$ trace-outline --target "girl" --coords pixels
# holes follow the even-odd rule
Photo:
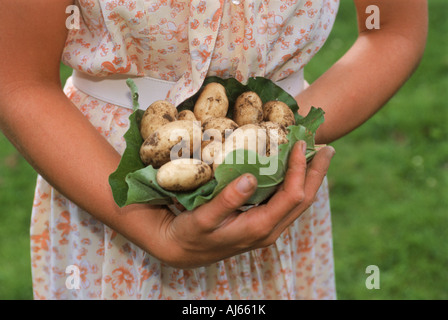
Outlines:
[[[306,114],[312,105],[324,107],[327,119],[317,132],[316,143],[327,144],[343,136],[371,117],[400,87],[415,69],[423,53],[427,29],[426,0],[397,0],[391,1],[355,0],[359,21],[359,37],[350,50],[331,68],[309,87],[304,86],[303,68],[324,43],[332,27],[337,12],[338,0],[283,1],[263,0],[186,1],[182,0],[34,0],[4,0],[0,16],[2,46],[0,50],[0,126],[3,132],[39,173],[31,226],[33,283],[35,299],[335,299],[335,293],[329,201],[325,176],[334,150],[330,147],[322,148],[307,168],[303,152],[306,146],[302,141],[293,148],[284,184],[267,204],[239,213],[235,212],[257,188],[254,176],[244,175],[232,182],[217,198],[193,211],[175,215],[166,208],[141,204],[118,208],[113,200],[107,178],[116,169],[125,146],[123,136],[131,110],[112,87],[112,82],[121,88],[119,75],[148,80],[149,85],[139,91],[148,91],[149,99],[156,96],[159,83],[166,98],[176,105],[197,91],[207,75],[234,77],[243,83],[251,76],[264,76],[276,81],[296,97],[302,114]],[[381,15],[380,30],[366,28],[366,7],[376,5]],[[68,5],[75,5],[81,12],[79,29],[66,29]],[[76,70],[62,92],[59,80],[59,64],[61,60]],[[67,287],[65,269],[73,265],[80,271],[79,288]]]

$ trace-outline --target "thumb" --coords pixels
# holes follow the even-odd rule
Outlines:
[[[257,180],[252,174],[244,174],[233,181],[220,192],[214,199],[198,208],[197,213],[199,215],[203,215],[202,220],[210,229],[214,229],[220,225],[230,214],[235,212],[239,208],[246,203],[246,202],[253,194],[257,188]]]

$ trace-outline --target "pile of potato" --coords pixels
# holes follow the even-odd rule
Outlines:
[[[229,103],[224,86],[218,83],[210,83],[204,87],[192,111],[186,110],[179,112],[174,105],[166,101],[157,101],[150,105],[143,115],[140,126],[140,132],[144,141],[140,150],[140,157],[145,165],[151,165],[158,170],[157,175],[157,183],[166,190],[175,192],[190,191],[194,190],[213,179],[214,172],[229,152],[239,149],[249,149],[255,151],[259,154],[269,156],[275,154],[277,146],[288,142],[287,137],[287,127],[295,124],[294,114],[286,104],[280,101],[271,101],[264,104],[258,95],[253,91],[245,92],[238,97],[234,106],[232,119],[226,117],[229,109]]]

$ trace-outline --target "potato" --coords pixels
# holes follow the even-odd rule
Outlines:
[[[295,124],[295,119],[294,115],[292,111],[287,104],[281,101],[268,101],[263,106],[263,121],[271,121],[282,125],[286,127],[290,126]]]
[[[159,167],[173,159],[183,157],[189,157],[200,150],[202,133],[201,127],[198,122],[187,120],[178,120],[164,125],[158,129],[150,136],[145,140],[140,149],[140,156],[143,163],[147,165],[151,165],[155,168]]]
[[[180,112],[179,111],[177,118],[179,120],[186,120],[197,121],[197,120],[194,114],[191,110],[184,110]]]
[[[204,88],[195,104],[194,109],[194,114],[197,120],[203,122],[210,118],[225,117],[228,111],[229,103],[224,86],[218,83],[208,83]]]
[[[159,128],[164,125],[170,122],[175,121],[178,115],[178,111],[174,105],[167,101],[160,100],[151,104],[146,110],[142,118],[140,125],[140,132],[143,139],[145,140],[154,132]]]
[[[287,135],[288,131],[283,125],[269,121],[260,123],[260,127],[265,128],[267,136],[266,137],[266,156],[270,156],[274,155],[278,153],[278,146],[282,144],[288,143]]]
[[[183,158],[171,161],[163,165],[158,171],[156,176],[157,182],[163,189],[176,192],[191,191],[196,189],[211,180],[213,176],[210,166],[203,162],[193,159],[187,159]]]
[[[224,117],[217,118],[210,118],[204,122],[202,126],[203,132],[203,142],[208,140],[212,141],[218,139],[218,134],[221,138],[220,141],[224,141],[226,137],[226,130],[228,135],[238,128],[238,125],[232,120],[228,118]],[[213,137],[215,139],[208,139]]]
[[[259,123],[263,120],[263,116],[262,101],[258,95],[255,92],[249,91],[240,95],[237,99],[235,103],[233,115],[233,120],[240,126],[248,124],[255,124]]]

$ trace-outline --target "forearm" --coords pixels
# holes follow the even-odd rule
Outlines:
[[[43,83],[24,83],[13,87],[8,90],[9,94],[0,96],[1,127],[5,134],[39,173],[52,185],[69,199],[99,220],[125,236],[148,251],[155,245],[149,236],[156,233],[151,230],[160,223],[156,220],[162,217],[155,208],[144,205],[134,205],[121,209],[114,202],[108,181],[109,174],[115,170],[120,160],[120,156],[66,97],[57,85],[50,85]]]
[[[304,116],[312,106],[321,107],[325,110],[325,122],[319,129],[316,136],[317,143],[329,143],[349,133],[367,120],[376,112],[394,95],[413,72],[418,64],[423,53],[423,47],[420,42],[415,42],[399,34],[388,32],[377,31],[365,34],[361,33],[354,45],[345,55],[307,89],[300,94],[297,98],[300,107],[300,111]]]

